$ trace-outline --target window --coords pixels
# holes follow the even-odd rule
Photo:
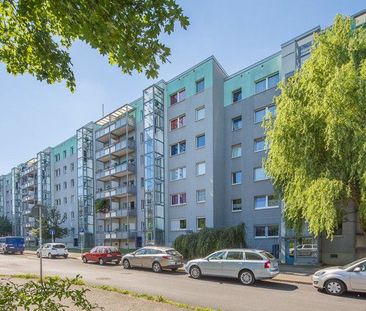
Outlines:
[[[195,120],[197,121],[201,120],[205,118],[205,107],[203,106],[204,107],[200,107],[195,110]]]
[[[55,170],[55,175],[56,177],[61,175],[61,171],[59,167],[58,169]]]
[[[241,145],[242,144],[234,144],[236,145],[232,145],[231,150],[231,157],[234,158],[240,157],[242,152]]]
[[[228,251],[226,258],[226,260],[243,260],[243,252],[239,251]]]
[[[206,172],[206,167],[205,162],[198,162],[200,163],[196,163],[196,174],[197,176],[204,175]]]
[[[310,56],[311,50],[312,41],[310,41],[298,47],[297,54],[297,63],[298,67],[301,67],[304,63]]]
[[[206,218],[202,217],[198,218],[197,219],[197,228],[198,230],[203,229],[206,227]]]
[[[60,154],[56,154],[55,156],[55,160],[56,162],[60,161]]]
[[[218,251],[220,252],[216,252],[209,256],[208,259],[211,260],[221,260],[225,257],[223,256],[227,253],[224,251]]]
[[[65,182],[67,181],[63,182],[63,188],[66,189],[67,189],[67,182]]]
[[[71,213],[71,217],[73,220],[75,216],[73,210]]]
[[[61,189],[61,184],[56,184],[55,187],[55,191],[60,191]]]
[[[237,172],[233,172],[232,175],[232,185],[242,184],[241,183],[241,171],[235,171]]]
[[[71,195],[70,200],[71,203],[74,203],[74,200],[75,196],[73,195]]]
[[[202,135],[196,136],[196,148],[201,148],[205,146],[205,134],[200,134]]]
[[[232,131],[234,131],[238,130],[242,128],[242,118],[243,117],[239,116],[232,119]]]
[[[238,89],[232,92],[232,99],[233,103],[240,101],[242,98],[242,92],[241,88],[239,89]]]
[[[184,100],[185,98],[185,89],[182,90],[175,93],[170,96],[170,104],[173,105]]]
[[[170,180],[173,181],[174,181],[186,178],[186,167],[182,167],[178,168],[170,170]]]
[[[279,226],[278,224],[274,224],[272,225],[265,225],[255,226],[255,237],[258,238],[262,238],[279,237]]]
[[[71,187],[74,187],[75,185],[74,179],[71,179],[70,182]]]
[[[172,156],[184,153],[186,149],[186,141],[182,141],[178,143],[177,144],[171,145],[171,156]]]
[[[264,151],[266,147],[265,144],[265,139],[263,136],[262,138],[258,138],[254,140],[254,151],[257,152]]]
[[[171,195],[171,204],[172,206],[186,204],[186,193],[177,193],[179,194],[175,194]]]
[[[63,150],[63,158],[66,158],[67,154],[67,151],[65,150]]]
[[[259,80],[255,82],[255,92],[258,93],[259,93],[271,88],[276,87],[279,81],[279,73],[276,73],[272,75],[263,79]]]
[[[67,165],[63,166],[63,173],[66,174],[67,172],[67,166],[65,166]]]
[[[201,80],[196,81],[196,93],[199,93],[203,91],[205,86],[204,83],[204,79],[199,79]]]
[[[187,223],[186,219],[174,219],[176,220],[171,220],[171,229],[172,231],[185,230],[187,227]]]
[[[239,199],[233,199],[232,202],[232,212],[235,212],[242,211],[242,202],[241,198],[237,198]]]
[[[72,145],[70,148],[70,153],[71,155],[74,154],[74,148]]]
[[[272,117],[275,117],[276,115],[276,107],[275,105],[271,105],[271,106],[260,109],[256,111],[255,112],[255,123],[259,123],[263,122],[264,118],[266,117],[268,113],[271,113]]]
[[[170,123],[170,129],[173,130],[180,128],[186,125],[185,122],[186,124],[186,117],[187,116],[183,115],[181,116],[180,116],[176,118],[171,120]]]
[[[67,197],[64,197],[64,204],[67,204]]]
[[[70,171],[74,171],[74,163],[71,163],[70,166]]]
[[[264,167],[256,167],[258,168],[254,168],[254,181],[259,181],[268,180],[269,178],[266,174],[264,169],[262,168]]]
[[[249,252],[245,252],[246,261],[247,260],[253,260],[260,261],[264,260],[261,255],[257,254],[258,253]]]
[[[196,202],[199,203],[206,202],[206,193],[205,189],[201,189],[203,190],[197,190],[196,193]]]
[[[264,195],[262,196],[255,196],[254,199],[254,208],[257,209],[274,208],[278,208],[279,206],[280,201],[278,197],[275,195]]]

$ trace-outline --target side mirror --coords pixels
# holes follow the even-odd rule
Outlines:
[[[361,272],[361,267],[357,267],[352,271],[355,272]]]

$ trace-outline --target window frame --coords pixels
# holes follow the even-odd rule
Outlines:
[[[254,124],[260,124],[264,121],[266,116],[270,111],[269,109],[274,106],[276,111],[276,106],[273,102],[272,104],[259,108],[254,110]],[[256,113],[260,112],[263,111],[264,111],[264,117],[259,121],[256,120]],[[272,115],[272,117],[275,118],[277,113],[274,113],[274,115],[271,111]]]
[[[255,153],[265,151],[267,150],[265,143],[265,136],[261,137],[259,137],[254,139],[254,151]],[[256,150],[256,143],[258,142],[262,142],[262,141],[264,142],[264,146],[263,149]]]
[[[201,229],[207,228],[206,223],[206,217],[200,216],[202,217],[197,217],[196,220],[196,227],[198,231],[203,230]],[[202,228],[199,227],[199,221],[201,220],[204,219],[204,227]]]
[[[196,203],[205,203],[207,198],[206,197],[206,189],[197,189],[196,192]],[[203,192],[204,194],[204,200],[199,201],[198,199],[199,195],[199,192]]]
[[[181,140],[183,141],[180,141],[171,145],[170,146],[170,155],[171,157],[176,156],[182,154],[186,152],[187,144],[186,140]],[[178,149],[177,148],[178,152],[176,154],[172,154],[172,147],[174,146],[177,145]],[[185,146],[185,148],[183,152],[181,150],[181,146],[184,142]]]
[[[186,114],[182,114],[178,116],[169,120],[169,127],[170,131],[175,131],[186,126]],[[177,122],[177,127],[173,129],[172,128],[172,122],[176,120]],[[181,118],[183,121],[183,125],[180,126],[181,123],[180,122]]]
[[[181,102],[185,100],[186,98],[185,94],[186,90],[187,89],[183,88],[169,95],[170,102],[170,106],[172,106]],[[176,102],[172,103],[172,97],[175,96],[176,96],[177,99]],[[181,95],[183,92],[183,96]]]
[[[206,118],[206,111],[205,106],[199,106],[201,107],[197,107],[195,110],[195,121],[200,121]],[[203,115],[204,113],[203,117],[199,119],[198,116],[198,112],[203,110]]]
[[[268,203],[270,201],[269,197],[275,197],[275,194],[271,194],[269,195],[255,195],[254,198],[254,209],[257,210],[261,210],[270,209],[279,208],[281,203],[279,202],[281,201],[280,198],[277,198],[278,202],[278,205],[269,206]],[[258,198],[262,198],[264,197],[265,199],[265,206],[263,207],[256,207],[256,199]]]
[[[237,171],[231,172],[231,185],[240,185],[242,182],[242,171],[241,170]],[[236,173],[240,173],[240,182],[238,183],[234,183],[234,174],[238,174]]]
[[[235,144],[231,145],[231,158],[233,159],[238,158],[242,156],[242,144],[240,143]],[[234,156],[233,153],[234,147],[237,147],[235,146],[239,146],[240,150],[239,148],[240,152],[240,155]]]
[[[171,207],[186,205],[187,203],[187,196],[186,192],[182,192],[178,193],[174,193],[170,195],[170,206],[173,206]],[[177,196],[178,200],[178,203],[176,204],[172,204],[172,202],[173,196]],[[183,195],[184,193],[185,200],[186,201],[182,203],[181,197],[182,199],[181,195]]]
[[[242,96],[242,88],[240,88],[242,87],[238,88],[232,91],[232,103],[236,103],[241,101],[243,99]],[[239,97],[237,100],[233,100],[235,99],[235,95],[236,93],[240,93]]]
[[[196,172],[196,176],[202,176],[206,174],[206,161],[199,161],[201,162],[196,162],[196,168],[195,166]],[[199,175],[199,171],[198,169],[201,164],[205,165],[204,166],[204,173],[200,174]]]
[[[196,90],[196,94],[202,93],[205,89],[205,80],[203,76],[202,78],[201,78],[195,82]],[[201,83],[203,83],[203,87],[200,91],[198,88],[198,85]]]
[[[261,166],[259,167],[254,167],[253,170],[253,181],[256,182],[265,181],[270,180],[270,178],[265,172],[264,168]],[[263,173],[263,178],[259,179],[256,179],[256,170],[260,170],[261,169]]]
[[[186,171],[186,166],[183,166],[179,167],[172,169],[169,170],[169,181],[172,181],[170,182],[186,179],[187,169]],[[174,171],[178,172],[177,173],[177,177],[179,178],[174,179],[171,178]],[[181,171],[179,170],[182,170],[184,177],[180,178],[179,179]]]
[[[234,198],[236,199],[231,199],[232,212],[234,213],[238,212],[242,212],[242,198]],[[236,200],[240,200],[240,209],[236,209],[235,211],[234,206],[234,201]]]
[[[206,145],[206,137],[205,133],[200,133],[202,134],[196,135],[195,141],[195,145],[196,149],[200,149],[205,147]],[[202,139],[202,136],[204,140],[204,144],[202,146],[198,146],[198,142],[201,137]]]
[[[243,126],[242,115],[239,115],[231,119],[231,128],[232,132],[233,132],[241,130]],[[236,128],[234,128],[235,121],[239,120],[240,118],[240,127]]]

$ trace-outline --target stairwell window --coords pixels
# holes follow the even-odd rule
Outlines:
[[[185,99],[185,89],[183,89],[171,95],[170,96],[170,104],[173,105],[182,101]]]

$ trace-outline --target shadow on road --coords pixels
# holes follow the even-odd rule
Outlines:
[[[345,292],[342,296],[333,296],[326,294],[327,293],[323,290],[318,290],[318,292],[326,296],[328,296],[340,299],[351,299],[362,300],[366,300],[366,293],[349,292]]]

